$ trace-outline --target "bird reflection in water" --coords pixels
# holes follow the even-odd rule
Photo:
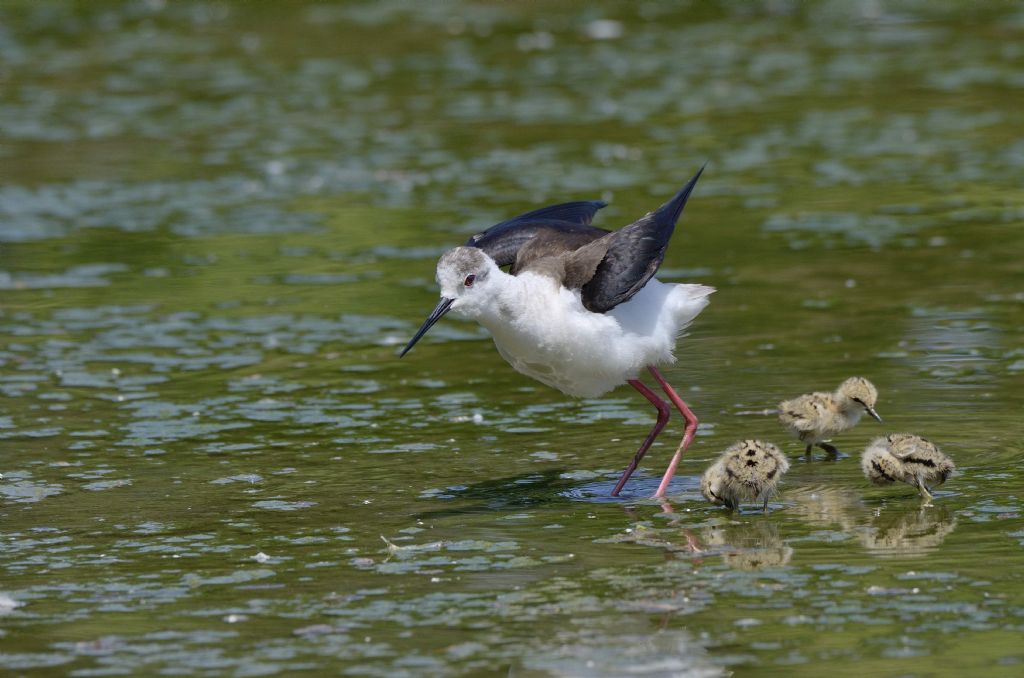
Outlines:
[[[625,533],[613,539],[618,542],[629,542],[661,549],[674,558],[693,558],[698,564],[706,557],[721,556],[724,562],[732,568],[744,570],[757,570],[785,566],[790,560],[794,550],[782,540],[777,524],[761,520],[748,523],[733,521],[725,521],[695,529],[680,527],[676,524],[690,515],[676,513],[672,505],[667,502],[660,502],[663,513],[672,515],[666,528],[654,528],[642,522],[633,524]]]
[[[768,521],[757,521],[748,523],[730,523],[708,526],[701,529],[701,541],[706,552],[720,554],[725,564],[734,569],[751,571],[781,567],[789,563],[794,551],[792,547],[785,543],[779,533],[778,525]]]
[[[933,551],[955,530],[957,524],[956,517],[950,509],[944,506],[923,506],[915,510],[891,511],[880,512],[869,525],[861,527],[858,531],[858,537],[863,546],[872,554],[882,557],[924,556]]]

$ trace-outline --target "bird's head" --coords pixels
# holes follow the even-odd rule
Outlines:
[[[904,471],[898,458],[892,454],[890,441],[883,437],[875,440],[867,447],[862,456],[861,461],[862,469],[866,477],[873,483],[879,485],[886,485],[904,479]]]
[[[851,377],[843,382],[839,387],[837,391],[838,395],[854,402],[861,406],[870,416],[879,422],[883,421],[874,408],[877,401],[878,394],[876,389],[872,383],[861,377]]]
[[[437,265],[436,279],[440,287],[442,296],[453,300],[451,308],[462,315],[472,316],[474,312],[488,295],[488,289],[498,268],[494,260],[480,249],[473,247],[457,247],[443,254]]]
[[[704,497],[712,503],[724,505],[733,509],[735,505],[731,492],[727,491],[728,481],[724,464],[719,461],[714,464],[705,471],[700,480],[700,489]]]
[[[476,317],[482,312],[488,300],[492,298],[488,293],[500,271],[495,261],[480,249],[472,247],[457,247],[443,254],[437,264],[436,278],[441,291],[441,300],[400,354],[404,356],[423,335],[442,317],[451,310],[464,317]]]

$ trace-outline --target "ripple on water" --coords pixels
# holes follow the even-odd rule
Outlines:
[[[34,480],[31,473],[26,471],[4,472],[0,485],[0,495],[10,501],[18,503],[33,503],[38,502],[45,498],[60,494],[64,491],[63,485],[39,480]]]
[[[61,274],[14,274],[4,271],[0,271],[0,289],[7,290],[103,287],[112,284],[105,276],[115,273],[119,273],[129,270],[127,266],[122,264],[91,264],[72,267]]]
[[[21,186],[0,186],[0,214],[5,228],[0,229],[0,241],[21,242],[59,237],[86,228],[119,228],[126,231],[152,231],[167,225],[177,234],[187,236],[205,236],[216,232],[283,233],[308,230],[318,223],[317,216],[283,209],[274,200],[290,194],[289,188],[243,175],[230,175],[214,179],[170,182],[145,181],[127,186],[119,182],[101,181],[82,181],[29,188]],[[107,283],[101,278],[79,278],[73,275],[68,279],[39,280],[47,287],[83,286],[80,282],[99,281],[100,286]]]
[[[599,504],[641,503],[655,505],[666,503],[653,497],[660,483],[661,475],[646,475],[639,471],[633,474],[618,497],[612,497],[611,493],[623,471],[604,470],[606,471],[575,471],[563,473],[559,477],[574,480],[590,480],[602,476],[604,481],[585,483],[558,493],[562,496],[577,501]],[[702,501],[699,488],[699,477],[693,476],[675,475],[667,493],[672,502]]]
[[[277,511],[295,511],[315,506],[316,502],[302,500],[296,501],[289,501],[276,499],[274,500],[264,500],[253,503],[252,506],[259,509]]]
[[[209,481],[212,484],[229,484],[237,482],[241,483],[254,484],[262,481],[263,477],[254,473],[247,474],[240,474],[216,479]]]

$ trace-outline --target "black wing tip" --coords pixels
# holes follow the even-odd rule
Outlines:
[[[670,199],[655,212],[661,216],[667,216],[673,225],[675,224],[683,210],[690,196],[707,165],[706,161],[691,179]]]
[[[702,175],[707,166],[708,162],[706,160],[700,167],[695,174],[684,186],[679,192],[679,194],[684,194],[689,195]]]

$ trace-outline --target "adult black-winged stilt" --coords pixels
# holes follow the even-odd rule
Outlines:
[[[703,167],[678,193],[659,208],[613,233],[590,225],[595,213],[606,204],[599,201],[565,203],[539,209],[493,226],[469,238],[465,245],[446,252],[437,263],[437,280],[441,289],[441,300],[403,350],[402,357],[448,311],[476,320],[489,331],[500,354],[514,369],[564,393],[579,397],[596,397],[628,382],[658,409],[657,420],[611,493],[616,497],[670,417],[671,407],[638,378],[645,367],[686,421],[684,435],[663,476],[655,496],[664,496],[682,455],[695,436],[699,420],[658,370],[659,365],[674,362],[673,353],[678,335],[704,309],[714,288],[698,284],[666,284],[653,278],[663,259],[676,223],[701,174]]]

